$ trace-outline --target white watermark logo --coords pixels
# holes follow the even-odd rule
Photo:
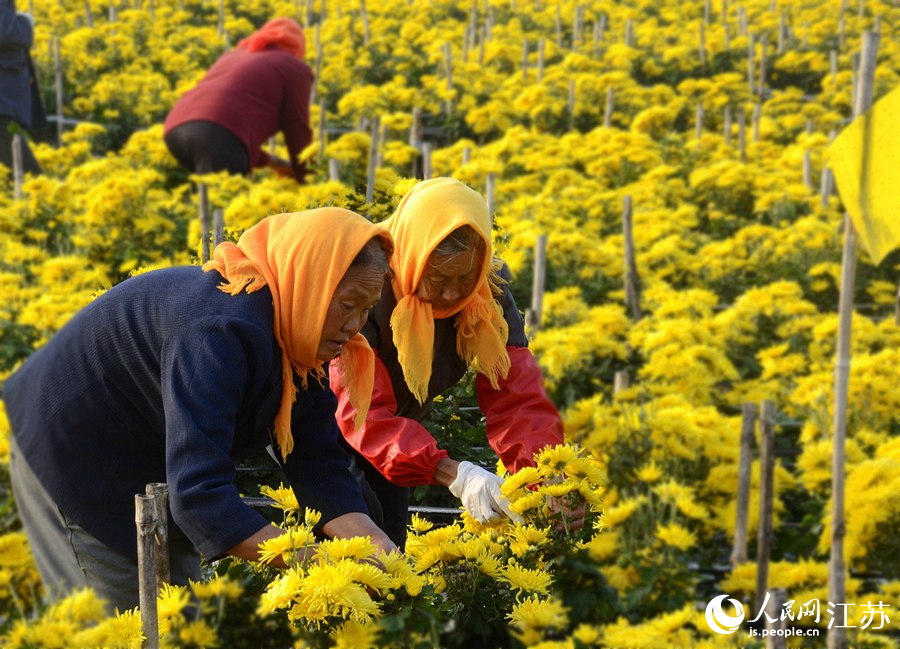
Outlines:
[[[706,609],[706,621],[711,630],[717,633],[725,635],[733,633],[736,631],[744,619],[744,612],[743,605],[738,600],[731,598],[723,594],[712,599],[709,603]],[[735,608],[737,615],[733,617],[724,612],[722,607],[722,603],[726,598]]]

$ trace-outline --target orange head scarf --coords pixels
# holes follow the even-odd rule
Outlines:
[[[249,294],[267,285],[272,293],[274,312],[274,335],[282,351],[283,371],[283,389],[280,407],[275,419],[275,435],[284,459],[294,449],[291,428],[291,408],[297,392],[292,373],[298,373],[302,386],[306,387],[309,373],[320,379],[324,374],[323,363],[316,356],[327,312],[334,292],[355,257],[369,240],[378,235],[392,245],[388,231],[353,212],[339,208],[321,208],[303,212],[274,215],[266,218],[243,234],[237,244],[225,242],[215,248],[212,260],[203,265],[203,271],[217,270],[225,279],[220,289],[235,296],[245,289]],[[358,409],[357,420],[361,426],[369,407],[374,380],[374,356],[364,337],[358,334],[344,347],[337,361],[341,363],[352,404]]]
[[[454,316],[457,329],[457,351],[467,364],[486,376],[494,387],[498,388],[498,379],[506,377],[511,364],[506,347],[508,328],[501,309],[494,296],[500,292],[499,265],[493,261],[491,239],[491,219],[485,200],[478,193],[453,178],[436,178],[416,184],[401,200],[393,216],[384,222],[393,236],[395,247],[390,266],[394,272],[392,287],[398,302],[392,314],[390,323],[399,360],[409,389],[420,403],[426,401],[433,360],[434,319]],[[415,293],[424,273],[428,258],[437,245],[453,231],[465,225],[471,226],[485,242],[485,254],[481,262],[481,274],[474,290],[450,310],[433,311],[432,305],[419,299]]]
[[[238,47],[253,52],[261,51],[273,46],[283,50],[302,60],[305,56],[306,42],[305,35],[301,27],[293,19],[281,17],[271,20],[258,30],[238,43]]]

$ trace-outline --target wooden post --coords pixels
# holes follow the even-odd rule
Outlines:
[[[751,93],[753,93],[755,88],[754,78],[755,72],[755,33],[751,32],[749,35],[749,42],[747,60],[747,81]]]
[[[63,117],[64,94],[63,83],[63,73],[61,60],[60,41],[59,37],[54,37],[53,42],[53,53],[54,59],[55,81],[56,111],[57,125],[57,137],[58,145],[62,146],[62,138],[64,126]]]
[[[614,108],[614,87],[610,86],[607,91],[607,96],[604,117],[604,128],[611,128],[611,121]]]
[[[832,474],[832,514],[830,535],[831,547],[829,571],[829,602],[845,602],[845,569],[844,556],[845,518],[845,455],[851,347],[851,333],[856,264],[856,233],[850,217],[846,215],[839,307],[839,321],[835,369]],[[859,72],[859,81],[854,103],[854,117],[859,118],[872,106],[877,52],[880,34],[866,31],[863,36]],[[828,631],[828,649],[846,649],[847,644],[845,628],[835,627]],[[863,154],[862,174],[865,178],[867,156]],[[870,127],[871,119],[865,124]]]
[[[768,40],[768,36],[766,33],[760,41],[761,50],[759,62],[759,69],[758,92],[759,96],[763,97],[765,88],[766,78],[767,52]]]
[[[158,588],[162,589],[162,584],[171,582],[169,551],[168,540],[168,487],[166,483],[150,483],[145,486],[146,494],[153,497],[157,516],[156,537],[156,572]],[[221,215],[221,210],[215,210],[217,214]]]
[[[329,180],[336,182],[340,181],[340,161],[334,158],[329,158],[328,162]]]
[[[159,649],[159,636],[157,610],[157,599],[158,595],[155,550],[158,519],[154,496],[138,494],[135,497],[135,521],[137,529],[138,568],[139,578],[139,601],[141,617],[142,633],[145,639],[142,644],[142,649]]]
[[[640,282],[636,264],[636,257],[633,236],[633,205],[631,195],[626,195],[623,199],[623,228],[624,250],[624,285],[626,309],[630,311],[632,320],[636,322],[641,319],[642,313],[640,302]]]
[[[696,108],[695,129],[695,137],[697,141],[697,145],[699,149],[703,131],[704,108],[702,103],[698,103]]]
[[[373,120],[371,131],[371,137],[368,164],[366,199],[366,204],[372,204],[374,201],[374,192],[376,165],[378,150],[378,141],[380,133],[380,116],[375,116]]]
[[[781,616],[782,611],[787,599],[787,594],[785,589],[775,589],[771,592],[771,596],[767,606],[766,628],[772,633],[766,637],[766,649],[786,649],[786,639],[783,632],[786,628],[786,621]],[[769,618],[777,620],[770,623]],[[777,635],[780,630],[781,635]]]
[[[85,8],[85,15],[86,25],[89,29],[94,27],[94,21],[92,9],[90,2],[90,0],[85,0],[84,4]]]
[[[116,22],[117,18],[117,13],[115,5],[111,4],[108,8],[108,22],[111,24]]]
[[[628,47],[632,47],[634,43],[634,32],[633,19],[629,18],[626,22],[625,27],[625,43]]]
[[[839,49],[843,49],[845,45],[845,35],[846,31],[845,26],[845,19],[843,15],[840,15],[838,22],[838,41]]]
[[[829,53],[829,60],[831,80],[832,85],[836,84],[836,77],[838,70],[838,54],[837,50],[833,49]]]
[[[490,172],[486,177],[486,202],[491,220],[493,221],[495,209],[495,196],[496,174]]]
[[[760,132],[761,110],[761,102],[758,100],[754,107],[753,116],[753,141],[754,143],[759,141]]]
[[[462,164],[465,165],[469,163],[471,159],[471,147],[465,146],[462,152]]]
[[[576,94],[576,83],[574,78],[569,80],[568,99],[569,128],[571,131],[574,127]]]
[[[733,122],[731,105],[726,105],[724,109],[723,128],[724,143],[726,146],[730,146],[731,140],[732,120]]]
[[[544,74],[545,58],[545,39],[541,37],[538,43],[538,55],[537,82],[540,83],[542,82]]]
[[[414,107],[412,113],[412,123],[410,128],[409,141],[409,145],[415,148],[419,153],[413,161],[411,173],[412,177],[416,178],[420,177],[421,173],[422,137],[423,130],[422,123],[422,109],[419,107]]]
[[[24,171],[22,137],[18,132],[13,135],[12,142],[12,160],[13,166],[12,170],[14,186],[14,200],[18,201],[23,198],[23,183]]]
[[[701,22],[699,26],[698,43],[698,49],[701,68],[705,70],[707,66],[706,36],[705,37],[706,22]]]
[[[215,247],[224,241],[224,213],[222,209],[215,209],[213,212],[213,252]]]
[[[703,21],[704,24],[710,24],[712,10],[711,5],[711,0],[704,0],[704,4]]]
[[[388,136],[388,124],[384,123],[381,127],[379,135],[378,144],[376,155],[376,167],[382,167],[384,164],[384,152],[386,147]]]
[[[746,127],[746,114],[745,107],[741,105],[738,115],[738,132],[739,142],[740,158],[742,163],[747,163],[747,150]]]
[[[424,181],[432,178],[432,144],[429,142],[423,142],[422,147],[423,177]]]
[[[546,259],[547,237],[545,233],[537,236],[535,247],[534,268],[531,308],[526,311],[526,324],[533,332],[537,332],[540,328],[542,312],[542,304],[545,284],[546,270]]]
[[[523,41],[523,49],[521,69],[522,73],[522,78],[523,84],[528,84],[528,59],[529,49],[528,40],[526,37]]]
[[[747,552],[749,517],[749,502],[751,487],[751,472],[753,457],[753,449],[757,416],[757,409],[754,403],[743,403],[742,408],[742,421],[740,443],[739,467],[735,532],[734,542],[730,561],[732,569],[747,561]]]
[[[820,180],[820,191],[821,205],[823,209],[827,209],[829,207],[830,197],[833,192],[834,184],[833,172],[830,167],[826,167],[822,172]]]
[[[614,373],[614,381],[613,394],[616,395],[628,388],[630,384],[629,375],[627,370],[619,370]]]
[[[365,47],[369,47],[370,38],[370,34],[369,23],[365,0],[360,0],[360,13],[363,26],[363,42]]]
[[[210,258],[209,241],[209,235],[210,231],[209,222],[208,199],[208,190],[205,182],[198,184],[198,207],[200,228],[201,258],[202,263],[208,262]]]
[[[804,153],[803,164],[803,182],[810,190],[814,189],[812,174],[811,151],[807,148]]]
[[[773,538],[773,498],[775,458],[774,454],[775,438],[775,415],[774,402],[766,400],[761,403],[760,421],[760,512],[757,542],[757,570],[755,610],[759,610],[762,606],[768,585],[769,560]]]
[[[319,103],[318,145],[318,151],[319,161],[324,160],[327,135],[326,132],[326,121],[327,113],[324,101]]]

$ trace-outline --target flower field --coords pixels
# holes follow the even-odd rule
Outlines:
[[[307,25],[307,60],[318,74],[311,122],[317,138],[305,153],[313,173],[305,187],[261,169],[250,178],[205,176],[211,207],[223,210],[228,239],[271,213],[332,204],[384,219],[410,186],[420,149],[409,143],[415,115],[421,111],[432,174],[453,176],[494,198],[497,249],[513,272],[513,292],[521,309],[530,305],[536,240],[548,235],[543,319],[530,344],[566,425],[566,446],[543,451],[536,467],[507,477],[504,490],[526,522],[481,526],[467,516],[444,522],[414,517],[406,554],[383,555],[384,572],[358,560],[372,553],[363,538],[322,543],[314,560],[283,571],[223,560],[190,589],[168,588],[158,600],[162,643],[165,647],[763,647],[763,639],[713,633],[704,618],[705,604],[721,592],[741,600],[752,618],[760,503],[760,460],[751,465],[748,562],[733,566],[743,404],[775,403],[774,531],[768,589],[785,588],[791,601],[828,603],[833,382],[843,211],[825,176],[828,142],[849,122],[861,33],[880,29],[875,99],[900,85],[900,7],[892,0],[633,0],[379,0],[225,0],[222,5],[203,0],[137,0],[133,6],[100,1],[34,0],[35,58],[49,112],[54,106],[54,38],[59,44],[65,117],[71,120],[57,146],[55,127],[35,134],[34,150],[47,175],[26,180],[23,200],[13,200],[12,180],[0,174],[0,381],[100,291],[146,268],[199,262],[196,183],[169,155],[162,140],[162,121],[175,100],[228,48],[273,16],[293,16]],[[900,329],[894,315],[900,252],[876,266],[861,250],[855,297],[847,450],[846,537],[848,636],[854,647],[894,647],[900,637]],[[0,647],[140,647],[139,611],[108,618],[91,591],[48,607],[12,500],[6,467],[10,433],[0,402]],[[273,518],[290,533],[265,549],[287,557],[310,542],[316,512],[299,512],[290,490],[268,483]],[[434,429],[462,448],[483,445],[483,422],[458,408],[475,400],[456,390],[436,407]],[[623,211],[631,201],[641,317],[625,305]],[[373,202],[365,197],[374,118],[380,119]],[[559,502],[588,501],[586,528],[572,529]],[[888,604],[889,624],[867,623],[864,602]],[[818,638],[790,638],[788,646],[823,647],[828,618],[821,616]],[[615,373],[627,371],[631,385],[613,391]]]

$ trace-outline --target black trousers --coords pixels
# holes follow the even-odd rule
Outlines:
[[[359,454],[351,450],[354,462],[350,469],[361,487],[368,506],[371,518],[401,550],[404,548],[409,518],[410,489],[390,483],[375,467]]]
[[[12,150],[13,134],[9,132],[8,128],[12,120],[8,117],[4,116],[0,116],[0,163],[9,169],[11,174],[13,167],[13,154]],[[22,137],[23,169],[25,173],[30,173],[35,175],[42,174],[43,171],[36,159],[25,137]]]
[[[177,126],[163,137],[169,150],[181,165],[193,173],[203,174],[224,171],[237,175],[249,175],[250,163],[247,150],[243,142],[227,129],[211,122],[203,121],[193,121]]]

